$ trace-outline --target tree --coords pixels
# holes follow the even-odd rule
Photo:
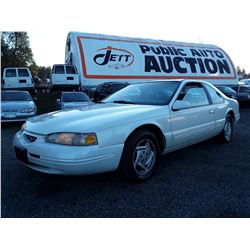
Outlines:
[[[37,72],[37,76],[39,76],[42,80],[46,80],[48,76],[49,77],[51,74],[51,67],[49,67],[39,66]]]
[[[29,38],[27,32],[2,32],[1,35],[1,69],[2,69],[6,67],[28,67],[32,64],[35,64],[31,47],[30,48]]]
[[[249,78],[250,77],[250,73],[246,73],[246,71],[243,67],[242,70],[238,65],[236,69],[239,79],[240,80],[245,78]]]

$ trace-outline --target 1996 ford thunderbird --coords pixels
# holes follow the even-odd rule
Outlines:
[[[103,102],[76,109],[55,112],[28,119],[21,129],[14,137],[14,147],[17,159],[27,166],[35,170],[52,174],[77,175],[100,173],[119,169],[129,180],[142,181],[152,176],[158,164],[161,155],[216,136],[223,142],[231,142],[234,125],[240,118],[239,106],[236,100],[228,98],[211,84],[203,81],[187,80],[177,80],[175,81],[165,81],[147,82],[130,85],[107,98]]]

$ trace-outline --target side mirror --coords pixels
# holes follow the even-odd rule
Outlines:
[[[173,105],[172,108],[173,111],[176,111],[186,109],[191,107],[191,104],[187,101],[176,100]]]

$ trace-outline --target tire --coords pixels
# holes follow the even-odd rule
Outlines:
[[[159,144],[157,138],[154,133],[147,130],[141,130],[134,133],[130,136],[125,144],[119,167],[122,173],[125,178],[132,181],[141,182],[151,177],[159,163],[160,153],[160,149]]]
[[[221,143],[228,143],[232,140],[233,132],[233,120],[232,116],[228,114],[226,117],[225,123],[223,129],[219,135],[218,138]]]

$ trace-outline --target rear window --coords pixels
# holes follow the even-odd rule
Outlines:
[[[18,69],[18,76],[21,77],[29,77],[29,74],[27,69]]]
[[[223,92],[230,93],[234,93],[235,95],[235,90],[232,89],[232,88],[225,86],[218,86],[220,87],[216,86],[217,88]]]
[[[64,70],[64,66],[55,66],[55,74],[64,74],[65,73]]]
[[[65,102],[88,102],[90,101],[89,97],[85,94],[81,92],[77,92],[73,93],[64,93],[62,97],[62,101]]]
[[[6,77],[16,77],[16,69],[7,69],[6,72]]]
[[[69,74],[76,74],[76,71],[74,67],[72,66],[66,66],[66,73]]]
[[[1,101],[32,101],[32,99],[29,93],[25,92],[3,92],[5,91],[1,92]]]

